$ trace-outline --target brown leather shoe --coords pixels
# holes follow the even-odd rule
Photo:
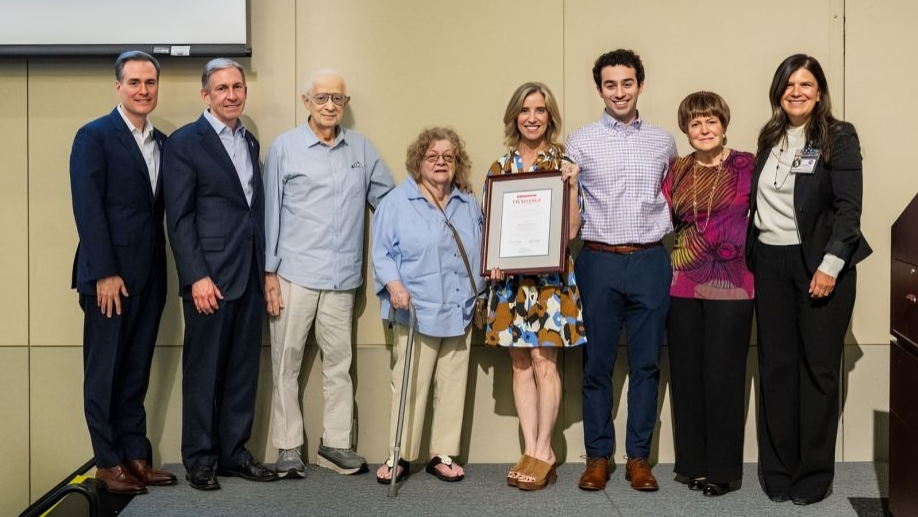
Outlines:
[[[114,494],[143,494],[147,492],[145,485],[133,475],[122,465],[117,465],[113,467],[97,469],[95,476],[97,480],[101,482],[105,490]]]
[[[164,470],[152,468],[146,460],[140,459],[136,459],[130,461],[127,465],[127,469],[144,484],[148,486],[160,486],[173,485],[177,483],[176,476],[169,472]]]
[[[585,470],[581,476],[578,485],[579,489],[591,491],[604,490],[607,482],[610,476],[609,460],[604,457],[592,457],[587,459],[587,465]]]
[[[630,482],[633,489],[641,491],[656,491],[659,487],[656,479],[651,472],[651,467],[646,458],[628,458],[626,465],[626,480]]]

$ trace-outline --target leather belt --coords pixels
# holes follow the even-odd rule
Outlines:
[[[600,252],[620,254],[632,254],[639,251],[642,251],[662,246],[661,240],[649,243],[630,243],[615,245],[611,245],[594,241],[583,241],[584,245],[590,250]]]

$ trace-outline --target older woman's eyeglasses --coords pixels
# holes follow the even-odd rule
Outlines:
[[[327,93],[320,93],[313,95],[308,95],[315,103],[319,105],[323,105],[327,103],[329,99],[336,105],[340,106],[344,106],[349,101],[350,97],[340,93],[335,93],[331,94]]]
[[[456,159],[455,155],[449,154],[444,154],[440,155],[436,154],[427,154],[423,159],[429,163],[434,164],[438,162],[441,158],[447,163],[454,163]]]

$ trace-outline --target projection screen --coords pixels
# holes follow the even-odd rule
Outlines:
[[[114,55],[129,49],[143,50],[158,56],[251,56],[248,40],[246,0],[160,0],[156,2],[140,2],[119,0],[0,0],[0,56],[63,56]]]

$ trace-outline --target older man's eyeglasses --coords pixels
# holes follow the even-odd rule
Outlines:
[[[331,94],[327,93],[320,93],[313,95],[308,95],[315,103],[319,105],[323,105],[327,103],[329,99],[336,105],[341,106],[346,105],[350,98],[350,97],[340,93],[335,93]]]
[[[456,159],[455,155],[449,154],[444,154],[440,155],[436,154],[428,154],[423,158],[429,163],[434,164],[438,162],[441,158],[447,163],[454,163]]]

